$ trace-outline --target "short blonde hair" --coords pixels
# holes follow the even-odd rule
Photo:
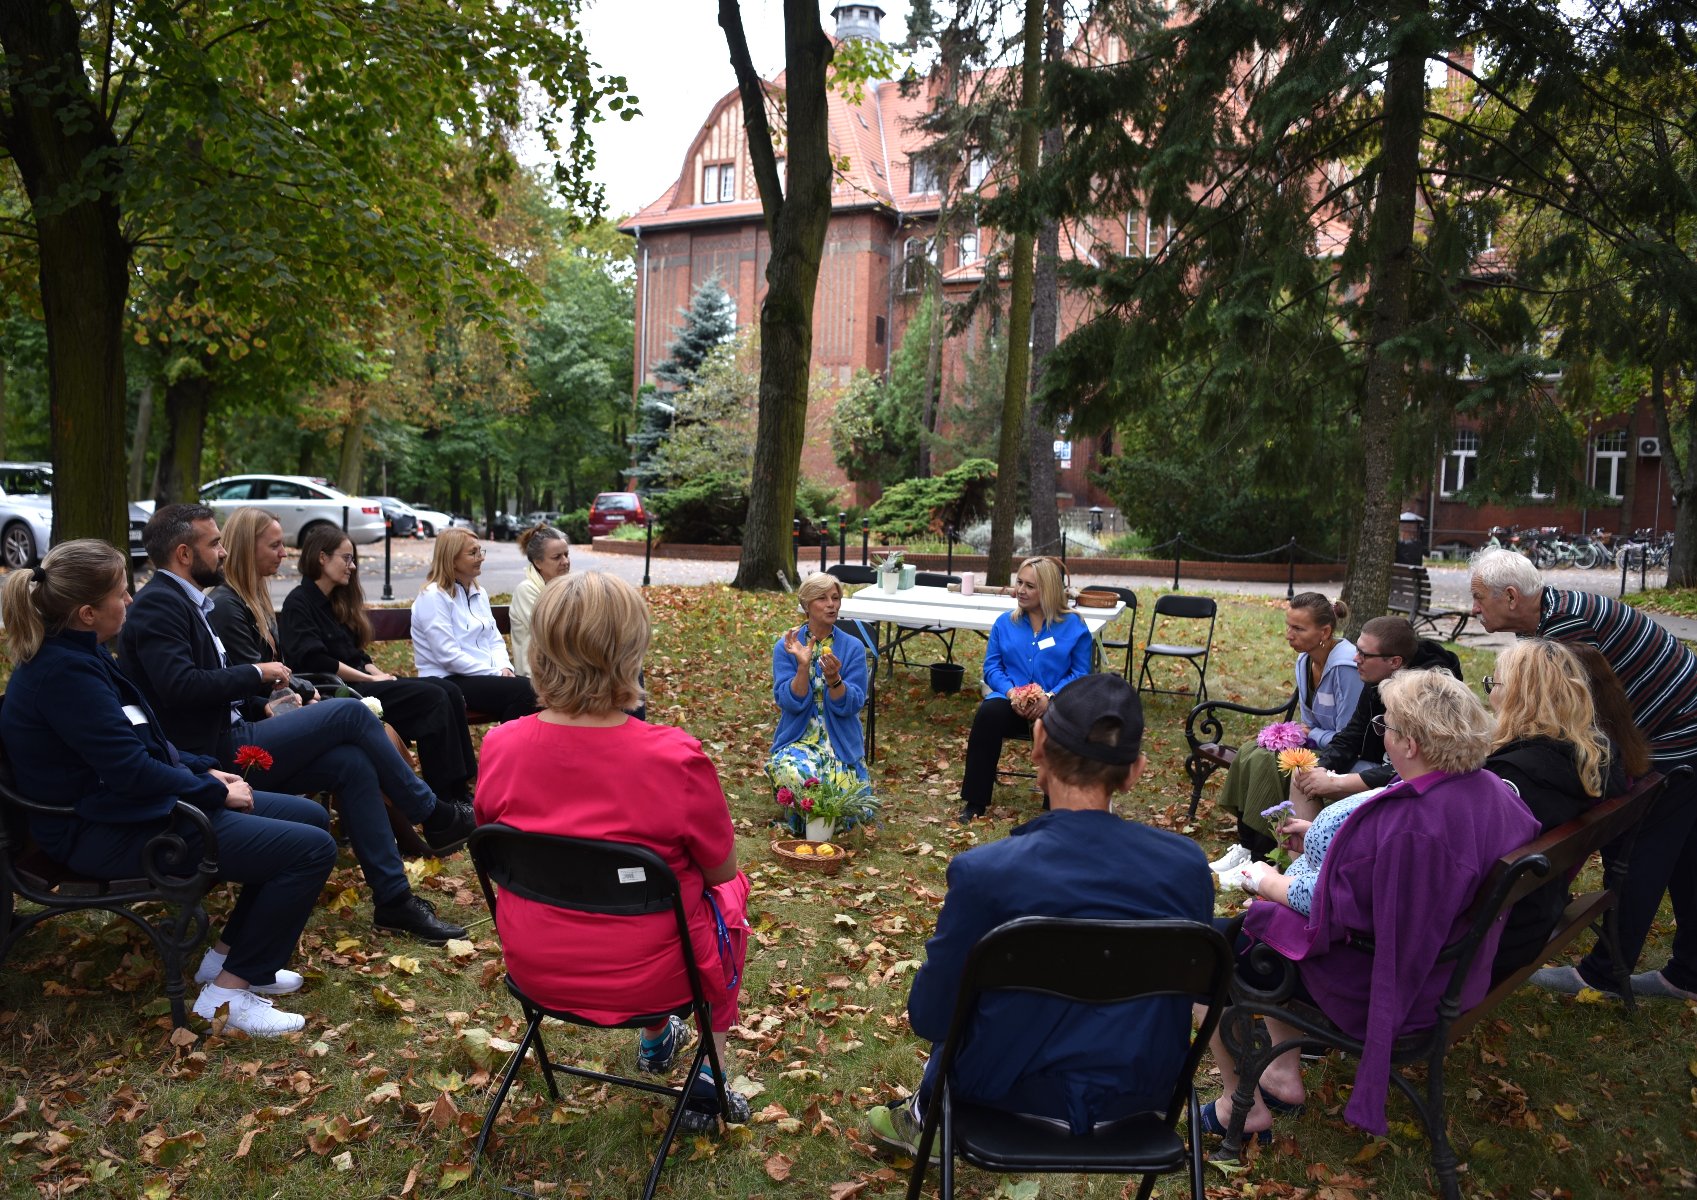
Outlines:
[[[1417,743],[1426,766],[1451,774],[1464,774],[1481,768],[1490,749],[1492,721],[1484,706],[1468,688],[1443,669],[1405,669],[1378,684],[1380,697],[1386,708],[1385,723],[1404,737]]]
[[[451,594],[456,582],[454,563],[459,554],[470,544],[476,543],[478,539],[468,530],[457,526],[439,531],[436,540],[427,585],[434,585],[440,589]]]
[[[1053,556],[1032,556],[1020,562],[1019,571],[1031,567],[1036,577],[1041,611],[1044,625],[1052,624],[1068,612],[1064,569]]]
[[[637,588],[604,571],[562,576],[546,584],[533,610],[528,665],[532,685],[542,706],[571,716],[602,715],[636,708],[646,700],[639,676],[652,633],[647,606]]]
[[[811,573],[802,583],[797,591],[797,600],[804,614],[808,606],[814,601],[822,598],[834,590],[839,600],[843,598],[840,579],[826,572],[820,571]]]
[[[1492,750],[1522,739],[1541,737],[1571,744],[1585,792],[1592,797],[1601,797],[1609,755],[1608,742],[1600,730],[1588,672],[1575,653],[1565,645],[1544,638],[1521,638],[1499,653],[1494,670],[1496,685],[1496,725]]]

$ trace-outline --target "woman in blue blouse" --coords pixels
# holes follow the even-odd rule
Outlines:
[[[826,572],[815,572],[798,589],[798,601],[807,621],[778,638],[772,652],[773,696],[779,710],[779,720],[765,769],[774,786],[800,794],[802,783],[809,778],[831,779],[848,788],[859,790],[860,815],[838,823],[845,829],[877,809],[867,771],[860,715],[866,700],[868,673],[865,644],[854,633],[836,626],[842,596],[840,581]],[[804,830],[805,814],[791,809],[788,820],[798,835]]]
[[[0,589],[0,615],[16,669],[9,680],[0,729],[19,790],[35,799],[63,804],[64,817],[32,819],[31,833],[44,854],[84,875],[103,879],[137,877],[148,840],[171,829],[178,800],[204,810],[217,837],[220,877],[245,884],[218,941],[201,962],[195,981],[205,985],[193,1009],[208,1020],[225,1007],[228,1025],[258,1037],[298,1031],[306,1019],[274,1009],[270,997],[299,990],[303,977],[284,968],[337,856],[323,807],[299,797],[253,791],[241,776],[219,770],[214,758],[180,754],[168,743],[147,701],[103,646],[124,626],[129,600],[123,553],[97,540],[73,540],[55,547],[37,568],[13,571]],[[180,869],[190,871],[200,851],[192,831],[180,829],[190,843]]]
[[[961,795],[963,805],[958,819],[964,823],[984,814],[990,798],[1003,741],[1008,737],[1031,738],[1031,724],[1047,710],[1050,697],[1073,681],[1090,673],[1092,641],[1080,617],[1066,610],[1065,585],[1061,567],[1053,558],[1033,557],[1022,561],[1014,585],[1015,610],[998,618],[991,630],[984,660],[984,679],[988,694],[977,710],[969,738]]]

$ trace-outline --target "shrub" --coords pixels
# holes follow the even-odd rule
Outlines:
[[[588,507],[566,512],[562,512],[555,523],[556,527],[566,534],[569,540],[575,545],[587,545],[592,541],[588,525]]]
[[[988,514],[991,496],[996,479],[996,465],[988,459],[970,459],[942,475],[905,481],[889,488],[869,512],[873,527],[884,539],[897,541],[942,533],[946,526],[961,527]]]
[[[666,541],[690,544],[737,544],[741,542],[748,511],[748,488],[746,482],[727,472],[711,472],[647,498],[647,504],[662,528]]]

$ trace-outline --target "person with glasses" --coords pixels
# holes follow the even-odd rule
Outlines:
[[[407,741],[415,743],[422,777],[434,793],[452,803],[470,802],[468,783],[475,772],[476,758],[467,723],[465,698],[453,682],[444,678],[401,678],[378,667],[367,650],[374,637],[351,540],[339,529],[324,523],[313,528],[304,540],[300,557],[301,583],[284,599],[279,624],[282,659],[292,670],[333,677],[363,696],[375,697],[382,706],[382,719]]]
[[[427,581],[412,605],[411,633],[416,668],[420,677],[449,679],[461,692],[469,709],[492,714],[500,721],[508,721],[537,711],[537,698],[528,680],[518,677],[494,617],[487,592],[477,584],[484,564],[484,549],[470,531],[455,528],[439,532]]]
[[[1398,1037],[1431,1026],[1453,969],[1439,954],[1466,929],[1475,897],[1499,858],[1536,837],[1539,822],[1505,782],[1484,767],[1493,728],[1485,707],[1465,685],[1443,670],[1405,670],[1379,684],[1386,711],[1375,718],[1398,780],[1354,809],[1329,843],[1308,916],[1283,903],[1254,901],[1243,919],[1242,932],[1294,965],[1303,995],[1347,1034],[1363,1041],[1363,1050],[1344,1117],[1362,1129],[1384,1136],[1392,1051]],[[1268,1065],[1244,1129],[1269,1141],[1273,1113],[1299,1110],[1305,1099],[1297,1047]],[[1222,1077],[1223,1096],[1202,1108],[1202,1128],[1222,1134],[1229,1123],[1239,1070],[1218,1033],[1212,1051]],[[1503,926],[1492,925],[1458,998],[1463,1011],[1479,1003],[1489,986],[1489,968]],[[1247,985],[1264,989],[1275,982],[1242,945],[1238,973]],[[1296,1029],[1270,1020],[1267,1031],[1275,1045],[1301,1038]],[[1276,891],[1270,868],[1258,863],[1252,870]]]
[[[1312,821],[1324,806],[1341,799],[1388,785],[1396,774],[1385,756],[1383,737],[1374,730],[1373,719],[1385,712],[1378,685],[1403,669],[1442,669],[1459,679],[1463,678],[1458,656],[1435,640],[1419,638],[1410,622],[1404,617],[1387,616],[1370,619],[1363,626],[1356,643],[1357,670],[1364,687],[1348,724],[1320,751],[1318,766],[1293,774],[1290,797],[1295,818]]]
[[[1357,666],[1357,646],[1337,634],[1337,628],[1349,618],[1349,607],[1341,600],[1333,602],[1319,592],[1303,592],[1289,600],[1285,622],[1285,641],[1297,655],[1295,666],[1298,719],[1307,729],[1306,746],[1322,753],[1330,746],[1356,709],[1363,685]],[[1263,860],[1276,847],[1272,824],[1263,813],[1287,799],[1288,788],[1272,754],[1251,738],[1241,746],[1216,800],[1216,809],[1236,816],[1238,842],[1209,866],[1218,874],[1227,875],[1254,860]]]
[[[1631,704],[1637,727],[1645,734],[1654,768],[1665,774],[1682,765],[1697,766],[1697,656],[1663,626],[1631,606],[1591,592],[1545,587],[1541,573],[1524,556],[1501,549],[1480,551],[1470,562],[1473,610],[1487,630],[1596,646],[1614,670]],[[1697,775],[1672,782],[1640,827],[1627,858],[1627,877],[1618,897],[1619,945],[1629,971],[1636,966],[1665,893],[1669,897],[1676,928],[1670,957],[1662,968],[1631,975],[1634,995],[1685,1001],[1697,1000]],[[1607,991],[1616,976],[1606,950],[1600,942],[1577,968],[1553,968],[1533,974],[1533,984],[1573,995],[1584,986]]]

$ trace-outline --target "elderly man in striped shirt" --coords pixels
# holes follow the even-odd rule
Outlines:
[[[1473,611],[1487,629],[1589,644],[1601,651],[1618,676],[1650,748],[1654,767],[1664,773],[1682,764],[1697,767],[1697,657],[1658,623],[1630,606],[1594,593],[1545,587],[1541,574],[1522,554],[1491,548],[1475,555],[1470,566]],[[1672,957],[1662,969],[1631,975],[1635,995],[1697,1000],[1697,783],[1688,778],[1677,788],[1670,787],[1638,831],[1628,863],[1628,877],[1619,900],[1619,933],[1628,971],[1635,966],[1664,892],[1671,896],[1676,928]],[[1610,992],[1615,975],[1601,945],[1575,967],[1549,967],[1532,975],[1534,984],[1573,994],[1583,985]]]

